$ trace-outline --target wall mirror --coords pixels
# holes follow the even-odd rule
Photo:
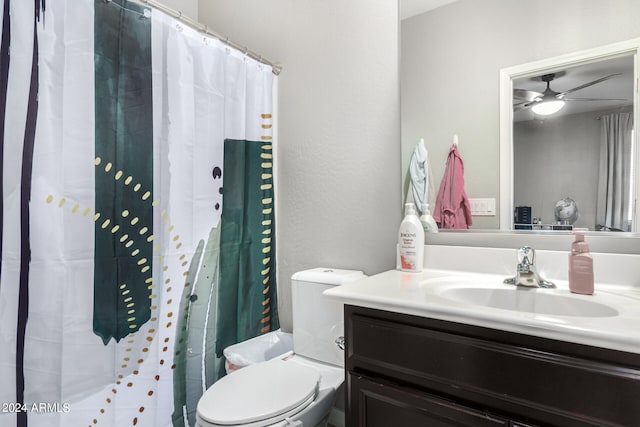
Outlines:
[[[637,81],[639,38],[571,53],[502,69],[500,73],[500,212],[500,229],[569,230],[575,227],[596,231],[637,231],[638,153],[634,125],[637,121],[637,94],[633,83]],[[550,106],[559,109],[543,111]]]
[[[424,137],[437,190],[454,133],[459,136],[459,149],[464,160],[466,193],[471,198],[490,198],[496,201],[496,214],[492,216],[474,216],[471,230],[441,233],[430,240],[439,244],[512,247],[535,240],[537,245],[553,241],[558,242],[554,248],[565,251],[570,232],[554,230],[514,230],[514,206],[532,206],[531,216],[541,219],[543,224],[555,222],[555,203],[567,197],[575,201],[581,214],[575,226],[595,230],[597,223],[593,209],[589,214],[583,196],[569,190],[550,195],[541,207],[529,199],[514,198],[514,178],[513,137],[514,121],[527,123],[514,115],[513,88],[542,93],[547,84],[541,79],[544,74],[558,74],[550,83],[550,89],[561,92],[598,79],[602,75],[616,74],[614,61],[621,57],[625,67],[632,63],[634,76],[638,69],[637,40],[640,36],[640,2],[626,2],[615,7],[585,1],[559,2],[552,0],[533,0],[525,2],[512,2],[500,0],[453,0],[440,7],[407,17],[401,21],[401,131],[403,194],[408,193],[408,164],[416,143]],[[617,240],[606,251],[640,252],[638,241],[639,221],[636,205],[631,207],[632,217],[631,232],[589,231],[596,251],[596,241]],[[596,118],[608,112],[631,112],[634,124],[638,122],[637,88],[633,89],[632,102],[625,105],[609,104],[606,111],[591,113],[597,116],[589,123],[598,130],[602,121]],[[578,98],[601,97],[588,92],[602,84],[604,89],[619,78],[615,77],[566,95]],[[534,163],[525,153],[519,171],[523,171],[527,165],[544,170],[548,162]],[[555,118],[529,120],[529,126],[551,126]],[[542,178],[524,177],[524,188],[530,188]],[[554,190],[557,185],[545,184],[539,192]],[[637,199],[640,173],[636,175],[634,193]],[[583,162],[582,151],[573,149],[574,156]],[[608,98],[628,99],[628,95],[612,94]],[[597,185],[591,180],[592,193],[597,194]],[[556,153],[554,157],[568,157],[567,153]],[[598,66],[614,68],[593,71]],[[525,190],[516,189],[519,195],[527,194]],[[639,149],[633,154],[636,165]],[[579,77],[579,83],[567,81]]]

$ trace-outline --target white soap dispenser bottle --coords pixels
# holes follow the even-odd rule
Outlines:
[[[429,209],[429,205],[425,203],[422,206],[422,214],[419,218],[425,232],[426,233],[434,233],[438,232],[438,227]]]
[[[421,272],[423,268],[424,250],[424,230],[421,222],[416,213],[415,206],[413,203],[405,203],[405,216],[400,225],[398,236],[398,242],[400,265],[402,271],[413,272]]]

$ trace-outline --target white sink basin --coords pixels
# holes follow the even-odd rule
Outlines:
[[[512,287],[508,288],[498,287],[458,287],[454,285],[438,292],[441,297],[464,303],[500,309],[551,315],[589,317],[610,317],[618,315],[618,311],[607,305],[589,300],[584,297],[563,294],[562,291],[550,289]]]
[[[520,288],[502,283],[506,275],[458,272],[450,270],[427,269],[420,274],[406,273],[394,269],[345,286],[336,286],[323,294],[343,303],[461,323],[482,327],[612,349],[640,354],[640,291],[637,286],[596,283],[594,295],[580,295],[569,292],[566,280],[559,280],[549,276],[557,285],[558,289]],[[627,280],[640,283],[634,275]]]

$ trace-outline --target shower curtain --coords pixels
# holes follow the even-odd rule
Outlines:
[[[632,146],[633,118],[631,113],[622,112],[601,116],[601,135],[599,173],[596,213],[596,227],[599,228],[623,231],[630,231],[630,225],[629,210],[633,200],[630,194],[632,178],[633,152]]]
[[[277,328],[272,156],[272,69],[158,11],[123,0],[4,0],[0,54],[0,155],[2,204],[0,215],[0,426],[195,426],[195,406],[203,391],[223,374],[221,353],[224,346]]]

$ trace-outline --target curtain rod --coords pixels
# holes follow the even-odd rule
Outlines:
[[[601,111],[601,114],[595,117],[596,120],[601,120],[602,117],[606,115],[620,113],[633,113],[633,105],[626,105],[622,106]]]
[[[207,26],[184,15],[180,12],[154,0],[127,0],[129,1],[157,9],[177,19],[188,26],[198,31],[215,38],[227,45],[242,52],[251,58],[261,63],[271,66],[274,75],[279,75],[282,69],[282,65],[274,63],[245,47],[240,45],[217,33],[211,30]]]

